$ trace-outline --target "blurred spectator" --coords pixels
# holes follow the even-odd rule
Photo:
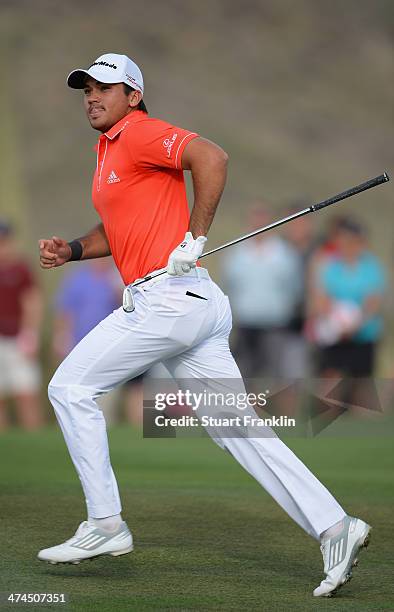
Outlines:
[[[298,336],[299,343],[303,345],[306,360],[306,340],[304,335],[304,331],[306,320],[307,308],[308,280],[310,271],[311,261],[315,253],[318,246],[318,242],[314,234],[313,227],[313,221],[310,215],[305,215],[290,222],[284,226],[284,236],[295,250],[300,258],[301,270],[301,277],[302,289],[300,293],[300,300],[294,311],[293,317],[289,324],[289,329],[294,331]],[[287,214],[291,215],[308,207],[303,200],[295,203],[288,209]]]
[[[7,399],[12,399],[15,406],[18,422],[24,428],[30,430],[39,428],[43,423],[40,398],[40,386],[41,378],[38,360],[39,344],[43,302],[41,296],[41,292],[36,283],[29,265],[18,251],[12,226],[4,222],[0,222],[0,384],[0,429],[4,429],[9,425]]]
[[[342,218],[337,221],[332,250],[315,270],[314,286],[312,288],[311,319],[308,326],[309,334],[319,348],[319,372],[321,376],[340,378],[346,376],[355,378],[372,376],[374,369],[376,346],[382,334],[383,320],[381,312],[385,286],[385,273],[381,262],[368,250],[366,231],[359,223],[350,218]]]
[[[62,361],[77,343],[114,310],[119,308],[122,298],[122,283],[118,273],[110,258],[101,258],[80,262],[65,275],[57,293],[55,297],[55,311],[53,341],[52,349],[57,362]],[[128,421],[135,425],[139,425],[142,421],[142,376],[130,381],[124,386],[125,415]],[[113,423],[117,420],[116,406],[119,402],[119,394],[116,390],[98,399],[108,424]]]
[[[53,341],[53,351],[57,361],[61,361],[67,356],[74,346],[115,309],[119,307],[121,296],[121,280],[109,257],[80,262],[69,270],[63,278],[55,298],[55,311]]]
[[[329,219],[327,224],[325,233],[320,237],[318,250],[316,254],[317,254],[319,260],[323,260],[326,258],[337,254],[338,250],[337,237],[337,232],[341,225],[345,221],[346,223],[346,217],[336,215],[330,218]]]
[[[224,283],[231,302],[237,334],[234,352],[239,363],[242,374],[247,377],[271,376],[278,378],[298,378],[304,375],[304,355],[300,356],[300,351],[304,351],[298,341],[298,335],[292,331],[291,324],[300,303],[303,287],[301,258],[291,244],[272,231],[259,235],[244,242],[230,250],[224,262]],[[265,208],[260,205],[252,209],[249,218],[250,232],[271,222],[270,216]]]
[[[55,306],[54,329],[52,347],[56,362],[62,361],[80,340],[86,336],[89,332],[115,309],[119,307],[121,296],[121,280],[109,257],[80,262],[69,270],[63,278],[55,298]],[[115,391],[99,398],[99,403],[108,424],[116,422],[115,406],[118,400],[118,395]]]

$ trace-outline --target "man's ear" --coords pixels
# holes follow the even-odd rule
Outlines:
[[[142,98],[142,93],[137,90],[133,90],[129,95],[129,106],[132,108],[136,108],[140,102]]]

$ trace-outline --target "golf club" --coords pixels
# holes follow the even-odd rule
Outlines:
[[[304,215],[315,212],[333,204],[375,187],[389,181],[390,178],[386,171],[384,173],[374,178],[368,180],[358,185],[348,189],[338,194],[320,202],[312,205],[302,210],[242,236],[217,247],[201,255],[198,260],[218,252],[228,247],[232,246],[252,237],[280,226]],[[166,268],[152,273],[141,279],[138,279],[132,283],[132,287],[136,287],[143,283],[153,279],[165,273],[166,273]]]

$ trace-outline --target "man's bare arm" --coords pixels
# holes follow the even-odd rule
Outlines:
[[[183,169],[190,170],[192,174],[194,193],[194,205],[191,214],[189,228],[194,238],[201,236],[206,236],[212,222],[226,182],[228,157],[226,153],[217,145],[210,141],[202,138],[195,138],[186,146],[182,156],[182,165]]]
[[[82,244],[82,255],[81,259],[91,259],[103,257],[111,255],[111,252],[108,240],[102,223],[100,223],[87,234],[77,239]]]
[[[71,259],[72,254],[72,250],[68,242],[61,238],[53,235],[52,239],[39,239],[40,261],[41,267],[45,269],[62,266]],[[80,243],[81,247],[81,259],[90,259],[103,257],[111,255],[109,243],[102,223],[100,223],[86,234],[75,241]]]

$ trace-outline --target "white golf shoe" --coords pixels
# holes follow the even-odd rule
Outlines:
[[[133,550],[133,542],[132,535],[128,528],[126,523],[122,522],[118,529],[113,534],[98,528],[88,521],[84,521],[79,526],[74,536],[62,544],[41,550],[38,554],[38,559],[54,564],[61,563],[66,563],[77,564],[86,559],[89,559],[103,555],[117,556],[129,553]]]
[[[326,577],[317,588],[313,591],[313,595],[317,597],[321,596],[328,597],[335,595],[339,588],[348,582],[352,576],[352,568],[357,565],[358,561],[357,555],[362,548],[367,547],[369,543],[371,527],[363,521],[359,519],[348,516],[344,518],[344,527],[338,534],[333,537],[328,537],[322,541],[321,547],[324,563],[324,570]]]

